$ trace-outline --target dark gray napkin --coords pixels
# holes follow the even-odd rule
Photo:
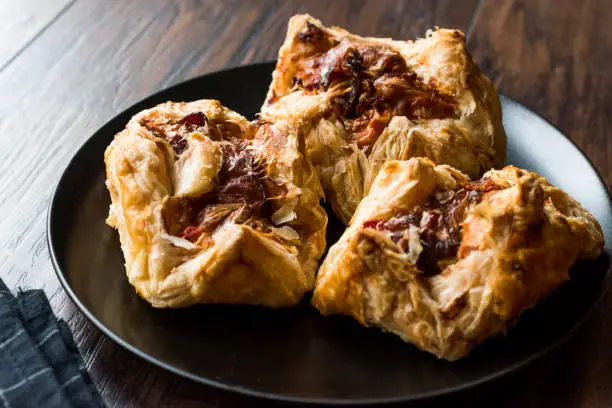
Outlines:
[[[31,290],[20,292],[14,297],[0,278],[0,408],[15,407],[106,407],[86,370],[71,333],[66,323],[55,318],[47,299],[42,290]]]

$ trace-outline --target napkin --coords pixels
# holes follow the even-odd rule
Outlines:
[[[33,290],[21,291],[14,297],[0,278],[0,408],[37,407],[105,407],[101,397],[87,372],[68,326],[63,320],[56,319],[43,290]]]

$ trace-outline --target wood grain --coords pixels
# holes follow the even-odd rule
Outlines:
[[[68,9],[74,0],[47,0],[43,1],[35,0],[21,0],[17,1],[7,0],[0,0],[0,14],[3,18],[0,27],[0,71],[25,47],[53,23],[56,18]]]
[[[232,1],[152,0],[130,0],[106,2],[81,0],[71,3],[49,0],[44,4],[67,4],[43,31],[34,29],[21,50],[0,73],[0,250],[0,275],[10,287],[44,287],[56,312],[69,321],[87,365],[109,406],[217,407],[274,406],[280,405],[238,396],[190,382],[147,364],[116,345],[90,324],[68,299],[55,278],[46,249],[45,222],[50,192],[69,159],[88,136],[118,112],[152,92],[189,78],[225,67],[274,58],[283,39],[288,17],[299,12],[308,12],[328,23],[338,25],[360,34],[414,38],[431,26],[457,27],[469,34],[469,48],[484,70],[504,92],[553,121],[587,151],[609,184],[612,180],[612,169],[607,164],[612,144],[606,134],[612,116],[610,67],[612,39],[605,31],[612,18],[605,1],[584,1],[578,9],[571,1],[484,1],[318,0],[308,2],[263,0]],[[611,405],[612,320],[604,311],[612,305],[610,297],[585,330],[560,351],[513,376],[475,390],[422,406],[444,406],[461,402],[479,405],[520,406],[602,407]]]

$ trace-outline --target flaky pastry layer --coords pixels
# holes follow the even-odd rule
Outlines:
[[[107,223],[119,231],[129,281],[141,296],[156,307],[177,307],[200,303],[242,303],[278,307],[295,305],[305,292],[312,290],[318,261],[324,250],[327,217],[319,202],[323,194],[317,175],[304,155],[299,131],[290,122],[252,123],[212,99],[186,103],[165,103],[137,114],[115,138],[106,151],[107,184],[112,201]]]
[[[456,360],[463,357],[476,345],[488,338],[503,332],[526,309],[532,307],[569,278],[568,271],[577,260],[596,258],[602,252],[603,238],[600,226],[591,214],[565,193],[536,174],[510,166],[485,173],[482,179],[473,182],[464,174],[448,166],[437,166],[427,158],[385,163],[344,234],[331,248],[319,271],[313,298],[313,305],[324,314],[345,314],[353,317],[366,326],[375,326],[396,334],[406,341],[447,360]]]
[[[307,15],[297,15],[290,20],[287,35],[279,53],[278,61],[261,115],[270,120],[289,118],[307,129],[306,142],[308,155],[319,172],[321,181],[336,214],[344,223],[348,223],[361,199],[365,196],[382,165],[389,159],[403,160],[413,157],[427,157],[439,164],[448,164],[476,178],[491,168],[503,166],[506,153],[506,138],[503,128],[499,98],[491,83],[480,71],[467,51],[463,33],[457,30],[439,29],[427,32],[426,37],[415,41],[398,41],[382,38],[360,37],[337,27],[325,27],[319,20]]]

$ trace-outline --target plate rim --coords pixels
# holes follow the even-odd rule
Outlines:
[[[100,130],[126,112],[134,109],[148,100],[177,87],[184,86],[189,83],[198,81],[205,77],[228,72],[267,66],[273,69],[277,61],[264,61],[245,65],[236,65],[213,71],[179,82],[159,90],[137,101],[107,120],[88,137],[72,155],[63,169],[53,188],[47,210],[46,225],[46,236],[47,246],[55,274],[70,299],[91,323],[117,344],[147,362],[194,382],[247,396],[284,402],[307,404],[332,405],[340,406],[345,405],[390,404],[394,403],[423,401],[446,396],[471,389],[524,368],[535,361],[557,349],[574,335],[592,315],[599,306],[606,295],[612,283],[612,262],[608,266],[605,274],[603,288],[584,314],[563,334],[528,357],[495,372],[472,381],[438,390],[419,393],[407,396],[349,399],[351,398],[337,398],[301,397],[261,391],[238,385],[232,385],[210,378],[205,378],[184,370],[146,353],[129,343],[104,325],[80,300],[68,282],[64,272],[60,266],[54,249],[55,241],[52,220],[56,211],[58,191],[65,181],[68,171],[76,159],[94,139]],[[499,93],[500,102],[512,105],[516,108],[543,121],[571,143],[575,149],[586,161],[593,170],[601,186],[605,190],[608,206],[612,209],[612,195],[599,171],[587,154],[569,137],[549,120],[516,101]]]

